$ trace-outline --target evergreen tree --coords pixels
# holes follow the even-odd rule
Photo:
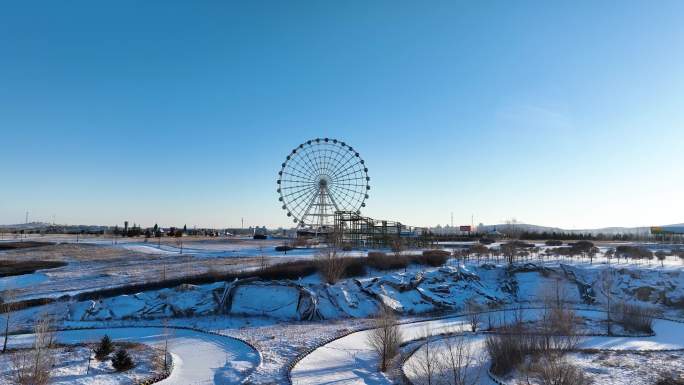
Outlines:
[[[117,372],[121,372],[126,371],[134,367],[134,363],[133,360],[129,354],[125,349],[122,348],[117,351],[112,359],[112,365]]]
[[[95,350],[95,356],[97,360],[102,361],[114,350],[114,346],[111,339],[108,335],[104,335],[100,341],[99,345]]]

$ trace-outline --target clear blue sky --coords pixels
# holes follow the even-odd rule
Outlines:
[[[291,149],[308,138],[329,136],[344,139],[360,151],[368,164],[373,187],[365,214],[415,225],[447,224],[452,211],[457,224],[476,222],[495,223],[514,217],[524,222],[572,228],[664,224],[684,221],[684,1],[532,1],[411,2],[403,1],[273,1],[215,2],[193,1],[42,2],[24,1],[3,4],[0,21],[0,223],[22,223],[27,209],[31,219],[69,223],[115,224],[127,220],[149,225],[238,226],[243,216],[248,224],[289,225],[278,205],[275,182],[280,163]]]

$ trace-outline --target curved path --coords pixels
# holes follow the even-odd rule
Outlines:
[[[57,341],[63,343],[76,343],[97,341],[105,334],[109,335],[114,341],[129,341],[159,346],[163,343],[168,333],[169,351],[173,358],[173,370],[170,376],[157,384],[164,385],[200,385],[212,384],[221,385],[240,384],[259,365],[260,359],[259,354],[251,347],[240,340],[228,337],[184,329],[165,329],[157,327],[130,327],[124,328],[70,330],[56,332]],[[30,334],[10,336],[9,346],[20,346],[30,344],[34,337]]]
[[[377,358],[368,346],[367,341],[369,331],[359,331],[333,341],[316,349],[299,361],[291,371],[292,384],[297,385],[387,385],[393,383],[377,370]],[[580,348],[589,348],[623,350],[647,350],[684,349],[684,324],[672,321],[657,319],[654,324],[655,337],[589,337],[582,342]],[[455,332],[464,332],[470,329],[466,316],[453,317],[402,324],[401,328],[405,341],[421,339],[428,329],[434,335]],[[514,310],[488,312],[494,319],[512,319]],[[541,310],[524,310],[525,319],[535,319]],[[582,310],[576,312],[582,315],[597,317],[603,312],[592,310]],[[483,338],[472,338],[472,343],[481,349]],[[495,384],[484,376],[482,384]],[[486,322],[487,315],[483,313],[481,322]]]

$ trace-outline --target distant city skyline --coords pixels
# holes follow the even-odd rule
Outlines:
[[[330,137],[348,141],[362,154],[369,168],[371,188],[363,215],[418,226],[448,225],[453,211],[455,224],[497,224],[513,217],[524,223],[569,229],[662,225],[684,223],[684,65],[683,2],[576,2],[564,4],[527,1],[479,3],[443,2],[423,3],[396,1],[327,3],[323,2],[120,2],[108,4],[77,1],[66,7],[57,3],[8,3],[0,14],[0,224],[24,223],[26,210],[33,220],[71,224],[121,224],[125,220],[147,226],[240,227],[242,217],[247,225],[292,226],[280,207],[275,183],[281,162],[296,145],[311,138]]]

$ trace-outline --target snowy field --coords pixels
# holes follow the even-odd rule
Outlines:
[[[377,370],[377,357],[368,345],[368,331],[360,331],[334,341],[315,350],[300,361],[292,371],[293,385],[309,385],[331,383],[348,385],[375,384],[392,384],[392,380]],[[656,336],[652,337],[591,337],[584,339],[580,346],[582,349],[637,350],[635,351],[684,349],[684,324],[663,320],[657,320],[654,325]],[[470,325],[464,316],[444,319],[417,322],[400,326],[405,341],[420,339],[428,335],[468,332]],[[482,352],[484,336],[478,335],[467,339],[472,352]],[[420,356],[420,350],[404,366],[409,379],[415,374],[416,362],[412,360]],[[514,311],[495,312],[491,315],[500,319],[513,319]],[[527,321],[538,318],[540,310],[525,310],[524,315]],[[596,311],[578,311],[578,314],[587,317],[600,317],[603,313]],[[485,374],[481,379],[482,384],[494,384]],[[432,347],[439,354],[444,345],[437,343]],[[483,375],[488,365],[486,359],[481,363]]]
[[[126,345],[127,350],[136,365],[133,369],[123,372],[116,372],[112,366],[110,359],[99,361],[94,358],[92,346],[70,345],[55,348],[51,350],[55,365],[51,374],[50,384],[57,385],[87,385],[91,384],[102,385],[112,385],[138,383],[160,375],[162,371],[158,361],[159,351],[144,344]],[[12,358],[12,352],[0,355],[0,385],[7,385],[16,384],[11,372],[13,367]]]
[[[71,343],[97,340],[108,327],[125,326],[105,331],[115,338],[157,346],[163,339],[163,329],[132,327],[155,325],[191,326],[241,338],[256,346],[258,353],[239,341],[219,336],[175,329],[170,343],[175,369],[165,384],[236,384],[248,378],[251,384],[278,384],[286,382],[287,365],[310,348],[314,348],[328,339],[371,324],[370,319],[381,304],[394,309],[403,322],[418,320],[402,327],[407,338],[420,339],[429,328],[434,334],[465,330],[465,319],[458,317],[430,319],[463,311],[466,301],[473,301],[483,308],[538,306],[556,292],[563,293],[563,299],[574,306],[599,308],[606,299],[602,279],[608,272],[613,278],[610,288],[611,297],[648,304],[674,318],[684,316],[684,266],[681,259],[670,257],[661,264],[658,260],[636,262],[604,258],[601,253],[594,258],[550,258],[544,255],[545,246],[539,245],[539,251],[521,259],[511,268],[500,255],[462,260],[450,259],[445,266],[437,267],[415,264],[396,270],[378,270],[374,268],[332,284],[326,284],[317,273],[294,280],[269,281],[247,280],[179,286],[80,301],[70,300],[13,312],[10,331],[28,330],[41,313],[49,313],[61,327],[99,327],[96,331],[60,332],[60,339]],[[13,289],[20,299],[49,296],[55,298],[64,294],[210,272],[234,271],[259,267],[261,253],[270,263],[314,257],[317,248],[289,251],[287,256],[274,250],[279,240],[256,241],[249,239],[217,240],[183,240],[183,255],[178,244],[163,241],[161,245],[130,239],[114,244],[104,239],[87,239],[77,244],[63,238],[58,245],[5,252],[1,258],[67,261],[67,266],[22,275],[0,278],[0,292]],[[367,332],[356,332],[315,350],[297,364],[292,372],[294,384],[388,384],[395,380],[378,372],[376,359],[366,343]],[[655,337],[616,338],[590,337],[584,340],[583,347],[602,349],[640,351],[625,358],[627,365],[649,349],[684,349],[681,324],[658,320]],[[604,360],[605,365],[577,353],[576,360],[579,365],[599,374],[619,370],[602,368],[620,359],[617,354]],[[10,337],[10,344],[28,344],[29,336]],[[482,343],[482,337],[472,336],[472,347]],[[350,256],[365,256],[368,250],[355,250]],[[602,251],[614,245],[600,245]],[[449,245],[458,250],[464,245]]]
[[[258,366],[260,361],[259,354],[247,345],[235,339],[226,337],[179,329],[149,328],[128,328],[97,329],[62,331],[57,333],[57,343],[71,344],[98,341],[105,334],[109,335],[114,341],[130,341],[160,347],[168,337],[169,351],[173,358],[173,370],[169,378],[159,383],[165,385],[212,384],[223,385],[238,384]],[[10,347],[16,347],[29,346],[33,339],[32,335],[19,335],[10,337]]]

